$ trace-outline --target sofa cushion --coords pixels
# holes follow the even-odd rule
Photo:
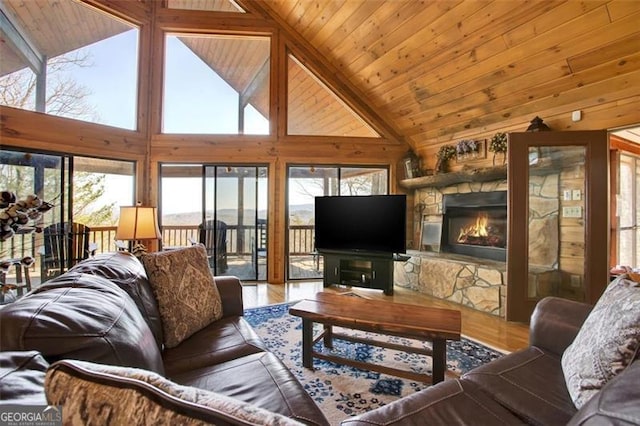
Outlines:
[[[462,378],[473,382],[485,390],[490,397],[529,423],[539,425],[566,424],[577,411],[566,388],[560,362],[560,357],[536,347],[528,347],[478,367],[463,375]]]
[[[160,350],[151,331],[131,298],[116,285],[102,277],[71,271],[57,277],[11,304],[0,309],[0,340],[3,350],[23,351],[38,350],[49,363],[64,358],[68,358],[148,369],[162,374],[164,370]]]
[[[593,426],[606,424],[627,425],[640,425],[640,362],[634,362],[622,372],[612,379],[592,398],[587,402],[569,422],[569,426]]]
[[[141,258],[158,303],[163,326],[164,343],[167,348],[175,347],[184,340],[213,321],[218,320],[223,314],[221,299],[208,264],[206,251],[203,245],[195,245],[184,248],[148,254]]]
[[[464,380],[447,380],[366,413],[346,419],[341,422],[341,426],[422,426],[426,424],[433,425],[512,425],[524,424],[523,421],[489,397],[474,383]]]
[[[176,382],[183,385],[206,389],[234,398],[270,411],[275,412],[311,425],[327,425],[328,422],[313,400],[304,390],[295,377],[274,354],[267,352],[259,352],[222,363],[173,375],[171,379]]]
[[[175,374],[209,365],[217,364],[246,355],[266,350],[263,342],[243,317],[236,316],[223,318],[210,324],[190,337],[174,348],[166,349],[162,354],[165,368],[166,376],[171,377]]]
[[[156,300],[147,278],[145,270],[142,264],[135,256],[128,252],[118,251],[119,252],[102,253],[81,262],[70,269],[72,271],[100,276],[119,286],[132,298],[155,337],[159,348],[163,342],[161,321]]]
[[[53,405],[62,405],[63,424],[107,424],[122,425],[126,424],[145,425],[168,424],[193,425],[216,424],[265,425],[301,425],[295,421],[219,394],[192,387],[180,386],[152,372],[139,369],[127,368],[96,364],[79,361],[66,360],[53,364],[46,374],[45,389],[48,402]]]
[[[44,390],[44,385],[45,373],[50,364],[36,351],[8,351],[4,352],[0,352],[0,399],[2,404],[39,405],[46,405],[46,400]]]
[[[637,353],[640,343],[640,285],[624,275],[611,282],[583,324],[575,339],[562,356],[562,367],[569,392],[576,406],[580,408],[590,399],[610,380],[631,363]]]

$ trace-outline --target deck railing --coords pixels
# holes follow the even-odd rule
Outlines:
[[[257,248],[267,249],[261,245],[267,240],[260,234],[267,231],[263,228],[259,228],[257,242],[255,236],[255,226],[227,225],[227,255],[238,255],[251,254],[257,243]],[[18,235],[2,244],[1,258],[21,258],[27,256],[31,256],[38,259],[42,245],[42,237],[36,233],[27,235]],[[314,253],[315,230],[313,225],[295,225],[289,227],[289,254],[294,255],[310,255]],[[187,246],[198,239],[198,225],[173,225],[161,227],[163,247]],[[97,253],[108,252],[116,250],[115,240],[116,226],[92,226],[90,233],[89,242],[95,244]]]

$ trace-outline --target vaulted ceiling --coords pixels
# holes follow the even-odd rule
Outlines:
[[[640,89],[640,1],[628,0],[534,0],[526,2],[499,0],[276,0],[263,1],[252,0],[169,0],[169,6],[206,10],[238,11],[237,6],[275,21],[297,40],[298,45],[311,47],[322,58],[315,64],[332,74],[320,76],[334,81],[333,87],[344,87],[381,118],[393,135],[415,146],[436,145],[454,139],[520,128],[537,114],[552,120],[575,109],[590,111],[594,118],[618,116],[616,120],[600,118],[601,126],[640,123],[637,106]],[[77,13],[77,7],[69,7],[67,2],[10,0],[3,7],[13,16],[19,16],[30,34],[41,35],[33,43],[47,57],[61,53],[58,34],[71,33],[80,46],[127,29],[116,21],[104,27],[81,15],[75,17],[76,24],[53,29],[57,14]],[[19,66],[20,61],[2,43],[2,74]],[[311,129],[313,122],[322,123],[322,108],[307,115],[311,122],[300,127]],[[307,89],[296,102],[312,104],[319,94]],[[264,58],[256,57],[255,72],[264,69]],[[265,105],[266,91],[262,96]]]
[[[517,126],[542,113],[550,116],[574,109],[586,109],[611,102],[635,102],[635,123],[640,122],[637,105],[640,80],[640,1],[575,1],[541,0],[528,1],[452,0],[425,1],[411,0],[274,0],[259,3],[271,14],[298,33],[338,70],[397,131],[413,144],[450,140],[468,134],[494,131]]]

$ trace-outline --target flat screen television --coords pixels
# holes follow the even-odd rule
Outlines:
[[[372,196],[327,196],[315,198],[315,244],[317,252],[351,252],[390,255],[406,252],[405,234],[406,230],[406,195],[374,195]]]

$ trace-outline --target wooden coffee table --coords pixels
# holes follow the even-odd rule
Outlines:
[[[426,307],[373,300],[352,296],[322,292],[316,294],[313,300],[304,300],[297,303],[289,309],[289,314],[302,317],[303,327],[302,335],[303,367],[313,368],[313,357],[322,359],[366,370],[370,370],[418,381],[436,383],[444,380],[446,365],[446,340],[460,340],[461,320],[460,312],[455,310]],[[401,351],[421,354],[432,357],[432,376],[360,361],[314,351],[312,346],[322,338],[325,347],[332,348],[334,337],[344,340],[388,348]],[[333,332],[332,326],[334,326],[432,342],[432,349],[417,348],[396,344],[355,337]],[[313,336],[313,322],[324,324],[323,331],[317,336]]]

